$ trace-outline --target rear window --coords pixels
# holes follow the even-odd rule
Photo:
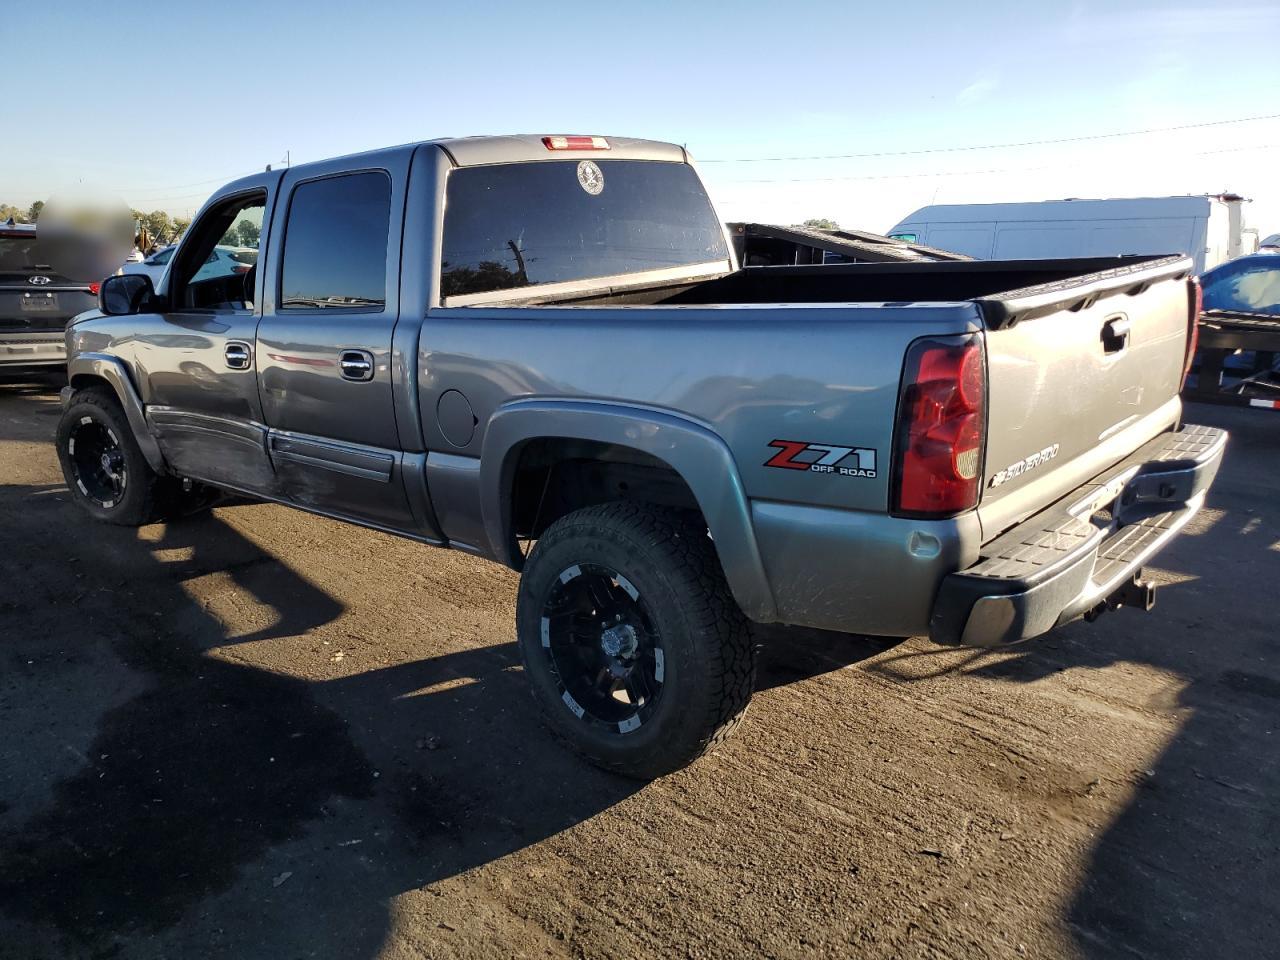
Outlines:
[[[11,235],[0,235],[0,272],[14,272],[42,264],[36,247],[37,241],[34,235]]]
[[[681,163],[623,160],[567,160],[470,167],[451,172],[447,189],[442,262],[442,295],[447,297],[558,282],[579,280],[722,260],[729,256],[720,222],[691,166]]]

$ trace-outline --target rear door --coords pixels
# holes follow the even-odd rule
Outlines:
[[[399,314],[399,251],[410,150],[383,154],[377,164],[355,168],[341,161],[286,174],[282,202],[277,212],[266,269],[269,280],[257,342],[259,382],[271,459],[286,497],[310,509],[384,526],[407,529],[414,525],[405,493],[393,402],[392,336]]]

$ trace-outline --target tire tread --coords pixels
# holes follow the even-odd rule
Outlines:
[[[625,775],[649,779],[690,764],[720,744],[732,734],[744,716],[754,689],[756,646],[749,622],[733,599],[712,542],[705,530],[673,510],[625,500],[580,509],[556,521],[544,534],[539,546],[573,536],[608,539],[630,549],[634,539],[641,539],[650,552],[665,556],[673,564],[667,575],[687,583],[686,611],[693,629],[714,640],[705,647],[707,678],[714,690],[703,715],[692,722],[697,734],[694,741],[660,762],[609,759],[588,755],[597,765]]]

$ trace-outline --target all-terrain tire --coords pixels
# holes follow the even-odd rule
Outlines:
[[[707,530],[683,520],[678,512],[620,501],[581,509],[556,520],[540,537],[524,568],[517,605],[517,636],[523,664],[535,698],[553,731],[598,766],[635,778],[652,779],[685,767],[724,740],[744,715],[753,690],[756,656],[748,621],[732,597]],[[587,571],[623,606],[608,609],[631,609],[626,618],[642,623],[652,651],[648,684],[657,693],[633,702],[643,704],[632,717],[609,702],[595,714],[572,695],[592,670],[571,671],[581,649],[593,647],[598,635],[591,601],[579,601],[574,614],[555,613],[557,598]],[[573,633],[558,653],[551,624],[568,616],[574,626],[556,628]],[[609,658],[606,646],[604,660],[620,671],[620,660]],[[631,638],[632,655],[639,658],[633,633],[619,636]],[[583,656],[602,656],[591,648]]]
[[[125,414],[113,392],[108,387],[92,387],[75,392],[57,426],[56,445],[62,472],[74,501],[96,519],[118,525],[137,527],[181,513],[185,497],[178,479],[157,474],[147,462],[134,436]],[[109,457],[115,469],[108,468],[103,457]],[[102,461],[101,471],[95,468],[94,459]]]

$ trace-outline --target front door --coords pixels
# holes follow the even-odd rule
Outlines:
[[[260,388],[270,456],[286,496],[303,507],[386,527],[405,530],[414,527],[402,477],[402,459],[393,406],[392,337],[398,314],[399,234],[402,218],[404,173],[382,169],[343,169],[336,163],[285,177],[284,192],[289,201],[278,208],[267,272],[272,281],[265,293],[257,344]]]
[[[263,217],[268,213],[276,174],[264,176],[260,186],[245,187],[213,201],[188,230],[159,292],[167,305],[155,324],[141,324],[135,342],[137,369],[146,382],[147,418],[168,463],[176,474],[266,495],[276,495],[275,476],[266,452],[266,436],[256,378],[254,346],[260,286],[256,268]]]

